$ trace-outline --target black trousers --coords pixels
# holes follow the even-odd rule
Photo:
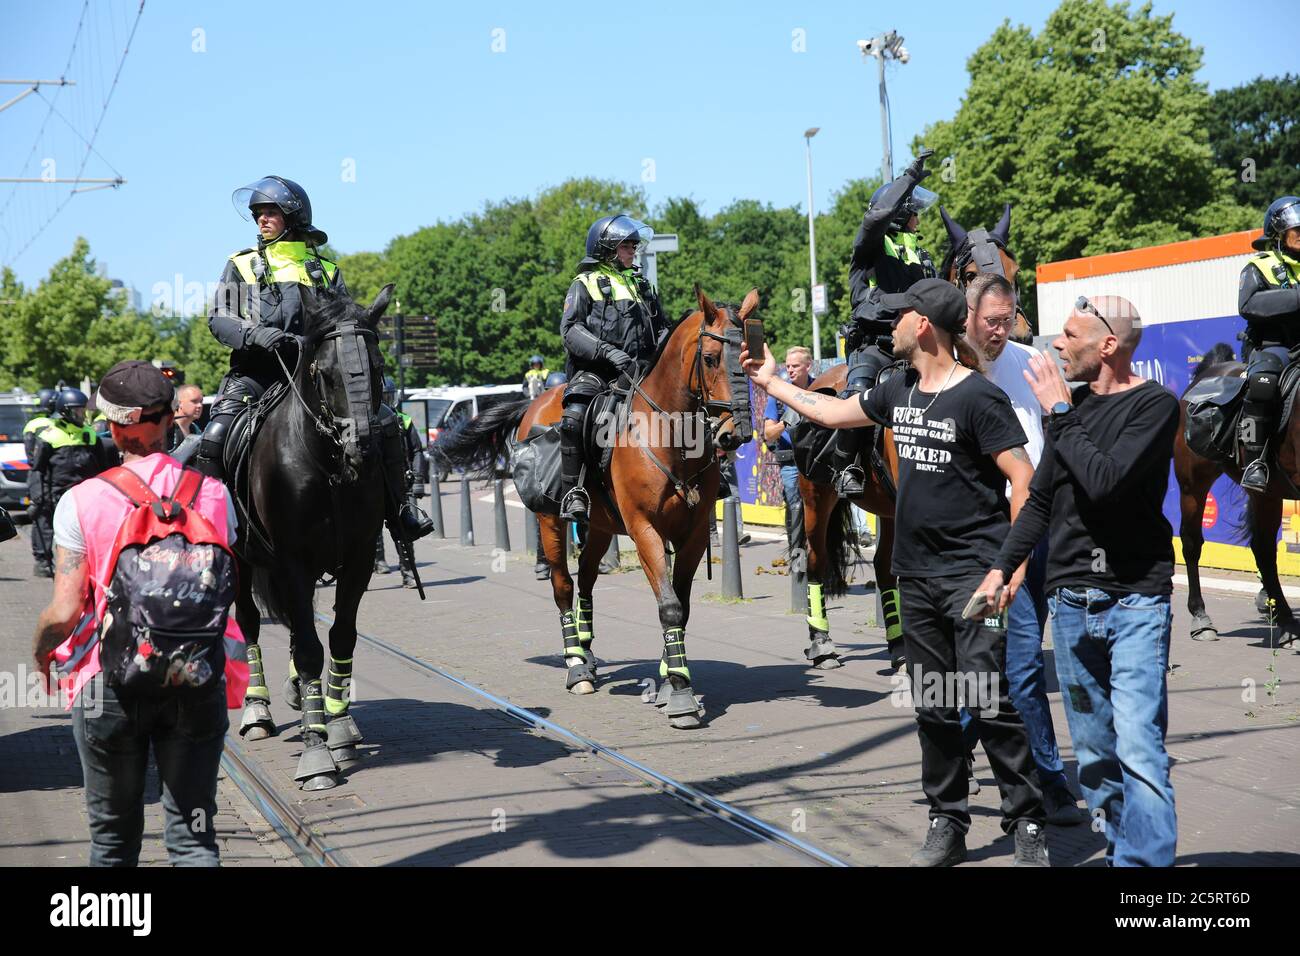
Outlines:
[[[35,562],[51,563],[53,559],[53,547],[54,539],[52,523],[55,505],[42,501],[36,501],[27,509],[30,519],[31,549]]]
[[[958,708],[965,705],[973,717],[1002,795],[1002,828],[1008,833],[1021,818],[1045,823],[1040,786],[1023,722],[1012,704],[1006,674],[1006,618],[966,621],[960,614],[984,576],[979,572],[929,578],[900,578],[899,584],[907,663],[921,746],[923,789],[930,804],[930,817],[948,816],[965,832],[970,826],[966,756]]]

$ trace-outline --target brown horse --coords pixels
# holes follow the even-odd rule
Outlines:
[[[1277,539],[1281,524],[1283,500],[1295,495],[1282,478],[1283,474],[1293,487],[1300,487],[1300,411],[1293,409],[1278,446],[1277,461],[1266,493],[1248,492],[1247,516],[1251,548],[1263,586],[1261,596],[1271,601],[1280,633],[1279,646],[1287,645],[1300,636],[1300,628],[1282,591],[1277,569]],[[1191,450],[1186,441],[1187,404],[1184,391],[1179,428],[1174,447],[1174,473],[1179,486],[1181,519],[1179,533],[1188,579],[1188,609],[1192,617],[1191,637],[1200,640],[1217,640],[1217,631],[1205,608],[1199,580],[1199,563],[1204,542],[1202,521],[1209,490],[1219,476],[1226,473],[1239,486],[1243,470],[1239,462],[1228,465],[1202,457]],[[1214,347],[1195,371],[1188,390],[1200,380],[1213,376],[1243,376],[1246,365],[1232,360],[1233,350],[1222,342]]]
[[[1036,330],[1032,327],[1020,306],[1017,280],[1019,269],[1018,263],[1008,251],[1011,205],[1007,203],[1000,219],[991,232],[981,229],[968,231],[959,224],[940,206],[940,212],[950,243],[950,248],[940,268],[942,276],[964,290],[971,279],[981,272],[999,272],[1016,290],[1016,322],[1011,332],[1011,339],[1027,344],[1031,342]]]
[[[801,474],[799,485],[804,504],[809,588],[809,646],[804,653],[816,668],[838,667],[838,654],[831,639],[824,600],[845,593],[849,568],[856,556],[852,543],[850,500],[840,499],[828,483],[812,480]],[[998,271],[1015,287],[1020,266],[1009,253],[1010,204],[992,231],[963,229],[941,206],[940,212],[951,245],[940,269],[942,276],[962,289],[979,272]],[[891,665],[898,668],[904,659],[897,586],[890,563],[894,531],[894,490],[868,467],[866,492],[851,502],[877,516],[879,525],[873,566],[882,607]],[[828,370],[811,383],[810,388],[838,395],[845,388],[848,367],[840,364]],[[883,456],[894,483],[897,479],[897,459],[890,432],[886,430],[883,442]],[[1017,323],[1012,335],[1032,339],[1033,331],[1017,302]]]
[[[758,309],[758,290],[751,290],[738,310],[723,303],[714,304],[697,286],[698,308],[676,324],[651,369],[632,383],[627,418],[607,433],[614,441],[607,473],[589,463],[586,474],[591,507],[586,541],[579,560],[577,613],[564,536],[566,525],[557,515],[539,514],[540,536],[561,621],[568,690],[576,695],[593,693],[596,681],[592,593],[601,561],[615,533],[632,537],[644,572],[656,596],[664,643],[659,672],[662,683],[655,700],[677,728],[700,727],[703,713],[694,694],[684,645],[692,582],[708,543],[720,477],[714,445],[730,451],[752,437],[752,422],[735,427],[739,406],[748,407],[746,390],[743,403],[732,399],[746,381],[738,363],[741,324]],[[534,426],[550,426],[561,420],[563,387],[555,387],[535,399],[492,408],[437,444],[440,454],[454,465],[474,468],[494,459],[510,440],[523,441]],[[646,435],[645,422],[658,422]],[[668,545],[674,556],[670,566]]]

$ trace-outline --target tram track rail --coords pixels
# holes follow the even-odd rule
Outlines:
[[[445,681],[485,701],[495,709],[520,722],[554,738],[589,752],[631,774],[677,802],[705,814],[762,842],[779,847],[823,866],[846,867],[851,864],[779,827],[758,818],[736,807],[673,778],[621,752],[617,748],[601,743],[498,696],[402,649],[378,637],[358,631],[358,640],[433,678]],[[331,626],[334,619],[318,611],[316,619]]]

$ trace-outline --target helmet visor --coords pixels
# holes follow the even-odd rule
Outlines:
[[[252,207],[259,205],[273,205],[279,208],[287,219],[300,209],[301,203],[285,185],[273,177],[266,177],[254,183],[235,190],[232,194],[232,202],[240,216],[246,220],[252,220]]]
[[[911,196],[911,202],[914,210],[918,215],[937,203],[939,198],[935,193],[925,188],[918,185],[913,190]]]
[[[1274,212],[1270,219],[1270,235],[1282,236],[1290,229],[1300,227],[1300,199],[1286,205]]]
[[[602,242],[603,246],[612,251],[624,242],[631,241],[637,243],[636,254],[640,255],[654,234],[653,228],[644,223],[624,215],[620,215],[610,222],[603,231]]]

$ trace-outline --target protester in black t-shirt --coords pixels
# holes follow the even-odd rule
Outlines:
[[[1166,671],[1171,637],[1172,529],[1162,510],[1180,412],[1177,397],[1157,383],[1134,376],[1130,362],[1142,336],[1139,316],[1130,301],[1116,295],[1079,299],[1055,345],[1065,363],[1065,378],[1047,354],[1033,358],[1026,376],[1049,419],[1043,454],[1026,503],[979,590],[990,595],[1026,557],[1045,532],[1050,534],[1046,578],[1057,672],[1079,766],[1079,781],[1091,811],[1106,822],[1108,862],[1118,865],[1174,865],[1177,822],[1165,740],[1167,725]],[[1018,584],[1013,578],[1000,603],[1013,596]],[[1086,383],[1071,393],[1064,378]]]
[[[772,396],[827,428],[859,427],[873,420],[892,429],[899,462],[893,570],[899,578],[906,656],[921,745],[923,787],[930,804],[930,827],[924,844],[911,859],[914,866],[949,866],[966,859],[965,835],[970,823],[965,754],[957,708],[966,706],[975,718],[1002,795],[1003,829],[1015,833],[1017,865],[1047,865],[1044,809],[1024,726],[1010,700],[1005,673],[1005,618],[997,614],[966,621],[961,613],[1008,531],[1011,517],[1026,499],[1033,470],[1023,446],[1027,440],[1005,394],[973,370],[979,362],[961,337],[967,313],[965,298],[954,286],[939,279],[924,279],[904,293],[884,296],[883,307],[898,314],[893,333],[894,353],[912,366],[886,377],[863,396],[844,399],[800,390],[778,379],[770,350],[761,366],[741,352],[747,373]],[[1005,495],[1007,480],[1013,485],[1010,505]],[[955,347],[965,364],[953,357]]]

